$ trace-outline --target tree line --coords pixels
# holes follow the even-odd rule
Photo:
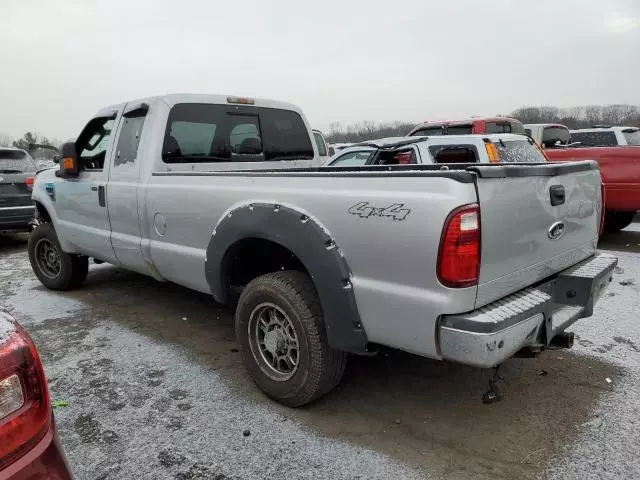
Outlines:
[[[548,106],[528,107],[520,108],[505,116],[513,117],[524,123],[556,123],[565,125],[570,128],[585,128],[597,125],[620,125],[640,127],[640,107],[635,105],[618,104],[612,105],[598,106],[594,105],[568,108],[561,108]],[[405,136],[416,124],[401,121],[387,122],[365,121],[346,126],[338,122],[332,122],[326,135],[327,140],[332,143],[347,142],[359,142],[379,138],[395,136]]]
[[[556,123],[565,125],[570,128],[584,128],[597,125],[620,125],[640,127],[640,106],[623,104],[601,106],[594,105],[568,108],[561,108],[548,106],[528,107],[522,107],[507,115],[518,119],[523,123]],[[363,121],[345,126],[338,122],[332,122],[326,135],[327,140],[332,143],[341,142],[358,142],[380,138],[406,135],[416,124],[402,121],[388,122]],[[0,134],[0,147],[12,146],[28,150],[30,144],[52,145],[58,147],[63,142],[30,132],[26,132],[22,137],[15,139],[7,135]]]
[[[8,135],[0,133],[0,147],[14,147],[29,151],[31,145],[35,144],[42,145],[60,147],[62,142],[56,139],[52,139],[33,132],[26,132],[22,137],[15,139]]]

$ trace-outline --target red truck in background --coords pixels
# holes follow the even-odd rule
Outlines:
[[[544,149],[549,160],[563,162],[568,161],[595,160],[599,165],[604,188],[605,216],[604,231],[609,232],[616,232],[627,227],[633,220],[634,216],[640,209],[640,146],[632,145],[602,146],[582,146],[580,142],[575,142],[567,126],[556,124],[531,124],[524,125],[526,133],[539,143]]]
[[[408,134],[408,136],[458,135],[475,134],[489,134],[504,133],[525,134],[525,129],[523,125],[519,120],[508,117],[476,117],[468,119],[447,121],[431,121],[425,122],[413,128]]]
[[[604,188],[605,217],[604,232],[616,232],[625,228],[632,222],[635,215],[640,209],[640,146],[627,145],[607,146],[582,146],[580,142],[572,142],[571,133],[566,126],[558,124],[534,124],[524,125],[516,119],[507,117],[479,117],[461,120],[425,122],[413,128],[408,135],[412,136],[453,135],[507,133],[525,134],[531,137],[541,145],[548,159],[557,162],[593,160],[599,164]]]

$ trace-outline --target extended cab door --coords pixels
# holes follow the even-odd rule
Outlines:
[[[113,152],[113,137],[122,112],[123,105],[101,112],[89,122],[76,140],[76,149],[79,162],[79,173],[77,178],[56,179],[56,209],[58,216],[57,233],[75,247],[73,251],[111,263],[118,263],[111,245],[111,230],[106,201],[106,190],[109,164],[109,160]]]
[[[111,226],[111,243],[115,254],[120,264],[129,269],[143,273],[149,274],[149,270],[143,257],[141,249],[141,228],[139,218],[139,207],[144,202],[138,197],[143,194],[139,186],[139,182],[142,160],[142,152],[141,142],[148,106],[145,102],[127,103],[120,123],[112,165],[109,171],[109,181],[107,187],[107,202]]]

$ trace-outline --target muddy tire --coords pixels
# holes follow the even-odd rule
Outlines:
[[[604,231],[608,233],[614,233],[619,231],[625,228],[631,224],[635,215],[635,212],[624,212],[607,210],[605,216]]]
[[[36,227],[29,236],[28,249],[29,258],[33,271],[42,284],[51,290],[70,290],[80,288],[86,279],[88,272],[88,258],[83,256],[65,253],[60,246],[55,230],[52,223],[43,223]]]
[[[298,407],[314,401],[334,388],[342,378],[348,354],[331,348],[328,343],[321,306],[313,284],[307,275],[296,271],[282,271],[261,276],[251,281],[244,289],[239,299],[235,316],[236,337],[240,347],[244,364],[257,386],[269,397],[287,406]]]

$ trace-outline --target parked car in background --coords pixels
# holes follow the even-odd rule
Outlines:
[[[347,147],[337,151],[325,164],[327,166],[361,166],[365,165],[370,157],[375,153],[376,149],[375,147],[368,145],[361,145],[355,144],[355,146]]]
[[[24,329],[6,313],[0,310],[0,480],[70,480],[72,476],[56,434],[55,424],[45,374],[35,344]]]
[[[640,209],[640,146],[629,145],[593,146],[583,144],[579,138],[587,142],[598,143],[592,129],[588,129],[592,132],[584,135],[573,134],[566,126],[558,124],[533,124],[525,126],[527,133],[545,149],[545,153],[550,160],[559,162],[589,160],[595,160],[599,165],[603,182],[605,210],[604,227],[605,232],[615,232],[625,228],[632,222],[635,215]],[[614,129],[595,130],[610,137],[622,135],[626,141],[634,141],[637,134],[637,129],[622,127]]]
[[[330,157],[328,145],[321,131],[314,129],[312,131],[313,135],[318,151],[318,157],[317,164],[321,165],[325,163]]]
[[[351,166],[409,164],[483,163],[543,163],[548,160],[538,145],[531,139],[523,135],[511,134],[495,134],[491,135],[453,135],[426,137],[392,137],[366,142],[349,147],[337,153],[327,162],[326,166]],[[385,150],[405,144],[405,149],[395,153],[394,157],[385,154]]]
[[[331,143],[330,145],[329,143],[329,148],[330,156],[332,156],[336,153],[340,151],[353,145],[355,144],[353,143]]]
[[[640,128],[636,127],[613,126],[615,127],[604,126],[592,128],[571,130],[571,142],[579,142],[581,146],[585,147],[612,146],[640,146]]]
[[[31,192],[38,167],[30,155],[24,150],[8,147],[0,147],[0,231],[30,231],[30,223],[33,219],[35,209],[31,197]]]
[[[56,158],[59,153],[58,148],[52,145],[46,144],[29,144],[29,153],[36,163],[39,170],[50,168],[55,168],[57,165]]]
[[[509,133],[524,134],[524,127],[520,121],[516,119],[508,117],[479,117],[459,120],[425,122],[413,128],[408,134],[409,136],[420,135],[425,135],[429,136],[438,135],[455,135],[478,134]]]
[[[380,344],[427,357],[492,368],[524,349],[530,355],[551,345],[570,346],[572,336],[565,330],[576,321],[593,314],[593,306],[609,283],[617,258],[596,253],[601,208],[600,177],[595,162],[526,165],[497,163],[430,165],[393,165],[418,161],[412,156],[440,155],[445,149],[431,153],[425,137],[411,137],[387,146],[377,146],[376,157],[390,160],[386,167],[310,168],[318,150],[307,122],[298,107],[276,101],[208,95],[168,95],[118,104],[101,110],[88,123],[75,142],[63,144],[60,168],[39,173],[32,196],[37,205],[38,225],[30,235],[28,253],[35,276],[49,289],[64,290],[81,287],[87,275],[89,257],[212,295],[219,303],[235,305],[236,336],[244,364],[256,384],[270,397],[288,406],[301,406],[326,394],[341,381],[349,353],[368,355]],[[506,161],[512,157],[509,142],[518,141],[525,151],[540,152],[528,137],[505,134],[497,142],[469,144],[481,155],[503,146]],[[259,137],[249,136],[231,149],[230,133],[247,125],[260,125]],[[518,146],[514,158],[523,159]]]

